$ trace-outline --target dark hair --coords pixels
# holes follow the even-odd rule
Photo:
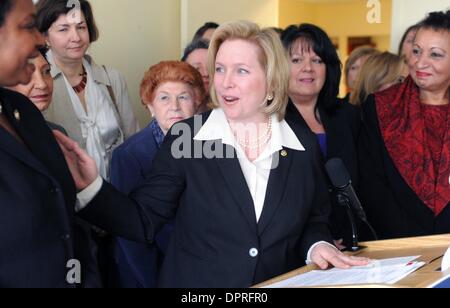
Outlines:
[[[418,24],[419,28],[432,29],[436,31],[442,30],[449,31],[450,31],[450,10],[445,11],[447,12],[442,11],[438,11],[429,13],[427,17],[422,21]]]
[[[37,5],[37,27],[41,33],[47,33],[49,29],[52,25],[61,15],[65,15],[69,12],[75,7],[72,6],[68,6],[68,0],[40,0]],[[95,42],[99,36],[99,32],[96,26],[91,5],[87,0],[78,0],[80,4],[80,8],[86,20],[87,27],[89,32],[90,42]]]
[[[401,39],[398,50],[398,55],[401,55],[402,51],[403,45],[406,39],[410,32],[415,31],[417,31],[419,28],[419,24],[415,24],[415,25],[410,26],[404,33]]]
[[[4,24],[7,15],[12,8],[13,6],[13,0],[3,0],[1,1],[0,2],[0,26],[1,28]]]
[[[203,26],[198,29],[194,36],[192,41],[194,42],[195,41],[200,40],[202,39],[204,34],[210,29],[217,29],[219,26],[220,25],[214,22],[206,22]]]
[[[185,48],[183,56],[181,60],[181,61],[186,62],[187,59],[191,53],[198,49],[204,49],[208,50],[209,46],[209,42],[205,40],[199,40],[191,42],[186,48]]]
[[[292,32],[296,30],[297,28],[298,30],[298,25],[290,25],[284,29],[281,36],[282,41],[284,41],[284,39],[287,34]]]
[[[47,62],[48,63],[50,64],[48,59],[47,58],[47,53],[49,49],[48,46],[44,45],[43,46],[39,46],[38,49],[39,53],[42,55]]]
[[[341,77],[342,64],[339,58],[336,50],[327,34],[320,28],[314,25],[305,23],[298,26],[294,25],[290,26],[283,32],[282,39],[283,45],[290,55],[294,46],[294,43],[301,39],[303,43],[302,49],[307,52],[311,49],[319,56],[326,66],[326,77],[324,86],[320,92],[316,106],[316,112],[319,108],[329,113],[333,113],[338,106],[337,99]]]

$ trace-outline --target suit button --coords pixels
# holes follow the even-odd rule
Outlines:
[[[251,250],[250,248],[249,254],[252,258],[256,258],[258,256],[259,252],[256,248],[252,248]]]
[[[61,238],[63,241],[67,241],[70,240],[70,235],[69,234],[65,234],[61,236]]]

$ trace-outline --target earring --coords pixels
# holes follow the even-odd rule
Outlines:
[[[274,98],[273,95],[269,95],[267,98],[268,101],[273,101]]]

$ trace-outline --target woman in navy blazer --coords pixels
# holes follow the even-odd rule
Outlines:
[[[145,182],[145,178],[150,174],[153,160],[163,141],[166,133],[175,122],[192,117],[200,106],[206,101],[206,95],[201,74],[187,63],[175,61],[165,61],[151,67],[146,73],[142,81],[140,94],[144,106],[148,108],[154,119],[148,127],[130,138],[113,152],[111,167],[111,182],[119,191],[128,194]],[[155,288],[159,269],[167,248],[173,224],[169,223],[159,232],[154,245],[139,243],[116,237],[113,241],[113,268],[110,276],[110,286],[132,288]]]
[[[289,67],[278,35],[270,29],[261,30],[254,23],[242,21],[225,24],[217,30],[211,43],[209,67],[214,85],[211,92],[216,109],[208,114],[177,123],[168,133],[161,149],[154,159],[152,170],[145,183],[128,197],[118,192],[110,185],[98,177],[94,161],[72,141],[61,134],[57,134],[81,193],[79,214],[107,229],[114,228],[131,239],[152,242],[158,230],[170,219],[175,219],[175,225],[159,279],[159,287],[247,287],[302,266],[307,259],[325,269],[330,264],[341,267],[367,264],[366,260],[346,257],[330,244],[331,238],[328,229],[329,199],[319,160],[317,143],[306,130],[297,137],[290,126],[283,120],[286,105]]]
[[[74,209],[76,197],[76,189],[63,156],[57,144],[39,110],[25,96],[3,88],[30,83],[34,67],[28,62],[39,55],[37,46],[44,42],[34,25],[35,8],[31,0],[1,0],[0,6],[0,95],[0,287],[7,288],[41,287],[57,288],[83,286],[88,287],[100,287],[97,265],[88,246],[91,241],[88,226],[76,218]],[[75,260],[81,262],[80,275],[76,275]],[[70,270],[74,270],[75,275],[68,275]]]

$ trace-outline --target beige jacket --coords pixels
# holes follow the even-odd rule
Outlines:
[[[127,86],[124,77],[116,70],[110,67],[105,67],[95,64],[91,57],[85,55],[86,59],[91,65],[95,82],[108,90],[108,87],[112,88],[115,98],[111,100],[116,102],[113,107],[121,130],[122,140],[118,144],[122,143],[126,139],[139,131],[139,127],[133,112]],[[49,121],[56,123],[64,127],[67,131],[70,137],[79,143],[82,148],[86,148],[86,140],[83,139],[80,125],[74,109],[61,71],[56,65],[50,51],[46,56],[51,64],[51,72],[54,82],[54,88],[53,92],[52,103],[44,113],[45,118]]]

